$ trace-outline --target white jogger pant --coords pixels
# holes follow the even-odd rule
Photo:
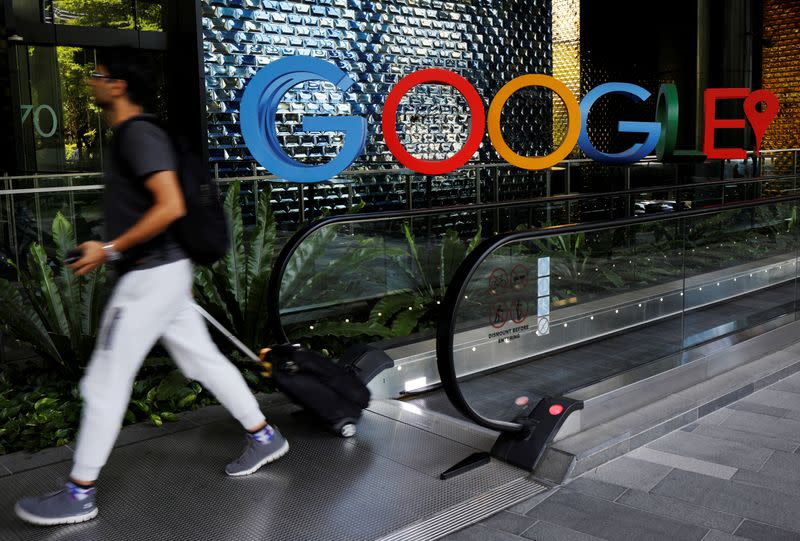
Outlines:
[[[265,420],[256,400],[239,371],[221,354],[211,338],[204,320],[191,306],[192,268],[189,259],[149,269],[132,271],[121,277],[105,310],[95,349],[79,388],[84,402],[71,478],[83,481],[94,481],[106,462],[116,440],[128,405],[135,377],[145,357],[159,338],[181,371],[189,378],[198,381],[215,396],[246,429],[256,427]]]

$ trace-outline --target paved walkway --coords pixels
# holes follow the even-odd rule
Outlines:
[[[595,541],[599,540],[694,541],[777,541],[800,540],[800,374],[796,374],[594,470],[566,485],[522,503],[482,523],[447,537],[446,541],[519,541],[523,539],[542,541]]]

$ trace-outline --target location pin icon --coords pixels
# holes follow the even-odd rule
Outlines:
[[[745,114],[754,131],[756,138],[756,146],[755,155],[759,155],[762,139],[769,125],[778,113],[779,107],[779,103],[777,98],[772,92],[762,89],[753,92],[744,100],[744,108]],[[764,111],[757,111],[757,105],[762,102],[766,105]]]

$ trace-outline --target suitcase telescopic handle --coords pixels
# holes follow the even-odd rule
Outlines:
[[[204,309],[197,304],[193,302],[192,307],[198,312],[210,323],[218,330],[243,353],[251,360],[261,365],[263,360],[245,345]]]

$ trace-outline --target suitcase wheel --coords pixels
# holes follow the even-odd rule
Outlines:
[[[353,423],[345,423],[338,428],[338,432],[341,437],[345,438],[349,438],[355,436],[357,429],[357,425]]]

